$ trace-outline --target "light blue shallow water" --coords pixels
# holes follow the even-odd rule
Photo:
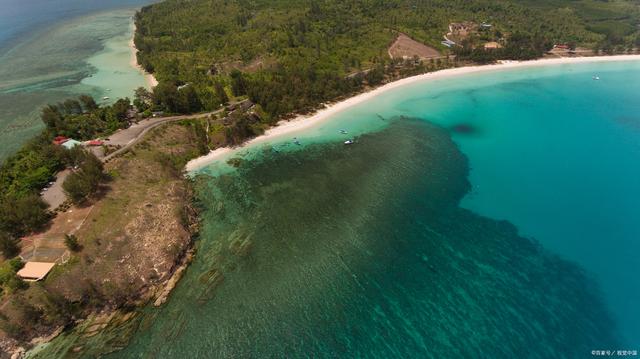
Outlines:
[[[151,1],[139,0],[80,1],[76,0],[55,1],[45,0],[22,1],[10,0],[0,0],[0,161],[18,149],[22,143],[42,129],[39,114],[41,108],[48,103],[55,103],[80,94],[88,94],[99,100],[106,96],[113,98],[132,96],[134,88],[146,85],[143,74],[131,66],[132,55],[127,41],[131,36],[132,17],[137,7]]]
[[[144,2],[137,0],[109,0],[105,1],[91,0],[65,0],[61,1],[43,0],[31,0],[27,1],[19,0],[0,0],[0,54],[8,49],[11,45],[15,45],[17,41],[21,36],[25,36],[64,20],[94,12],[126,7],[137,6]]]

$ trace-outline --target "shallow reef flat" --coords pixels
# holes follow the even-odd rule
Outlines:
[[[549,252],[534,241],[519,236],[515,227],[507,222],[481,217],[457,205],[469,189],[467,161],[444,129],[420,120],[399,118],[383,130],[358,137],[354,146],[331,144],[310,145],[297,152],[278,153],[263,151],[261,158],[241,162],[236,172],[213,178],[199,177],[199,199],[204,209],[203,226],[196,259],[164,308],[147,312],[145,324],[134,336],[129,346],[112,357],[137,357],[143,353],[160,357],[183,355],[191,357],[273,357],[314,355],[318,357],[356,356],[377,357],[520,357],[547,358],[551,356],[584,357],[596,346],[618,343],[613,321],[604,307],[599,289],[580,267]]]

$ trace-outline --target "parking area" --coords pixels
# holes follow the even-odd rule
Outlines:
[[[66,199],[66,196],[62,187],[62,185],[67,177],[71,172],[68,168],[56,174],[56,180],[47,188],[41,192],[41,196],[44,201],[50,205],[50,210],[54,210],[64,203]]]

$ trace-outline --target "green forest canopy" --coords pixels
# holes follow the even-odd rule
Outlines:
[[[162,82],[178,86],[188,83],[193,86],[204,109],[216,109],[225,96],[215,89],[222,83],[232,95],[247,95],[262,106],[269,115],[277,116],[299,110],[353,91],[353,84],[345,84],[344,79],[350,74],[373,68],[378,64],[389,61],[387,50],[398,32],[402,32],[447,54],[449,50],[440,44],[451,22],[473,21],[491,23],[495,32],[507,37],[516,34],[528,51],[509,51],[507,56],[514,58],[529,58],[533,55],[541,56],[544,44],[573,43],[590,47],[618,46],[625,49],[638,44],[639,0],[632,0],[350,0],[169,0],[142,8],[136,17],[137,31],[135,38],[139,62]],[[228,76],[234,69],[242,71],[241,86],[237,86],[237,76],[233,80]]]

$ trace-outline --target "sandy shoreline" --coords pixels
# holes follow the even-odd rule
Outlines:
[[[498,64],[471,66],[447,69],[414,76],[398,80],[331,105],[310,115],[299,116],[289,121],[281,121],[262,135],[252,139],[235,148],[227,147],[215,149],[206,155],[199,157],[188,162],[185,167],[186,172],[195,171],[223,157],[228,153],[275,138],[301,131],[330,119],[334,115],[346,109],[375,97],[390,90],[413,83],[483,72],[550,65],[583,63],[640,60],[640,55],[619,55],[615,56],[603,56],[568,58],[540,59],[529,61],[508,61]]]
[[[134,39],[136,27],[134,22],[132,28],[133,26],[131,41],[130,39],[129,45],[132,54],[130,64],[133,67],[139,70],[143,74],[149,89],[153,88],[158,85],[158,82],[153,75],[147,72],[142,66],[138,64],[137,60],[137,56],[138,50],[135,46]]]

